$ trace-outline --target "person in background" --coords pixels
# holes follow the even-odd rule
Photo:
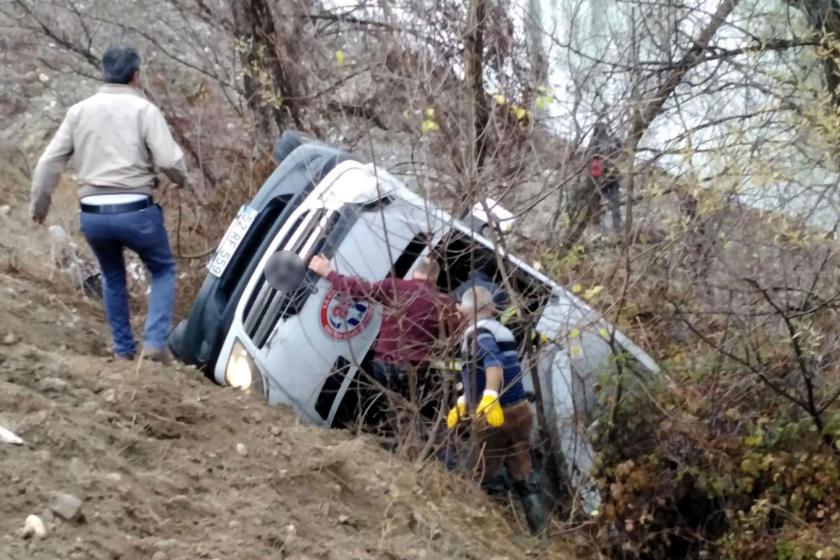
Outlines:
[[[174,140],[161,111],[146,98],[140,89],[140,56],[134,48],[113,45],[104,54],[101,64],[105,83],[96,94],[70,107],[56,134],[37,163],[33,178],[30,209],[32,220],[37,224],[43,224],[50,208],[52,195],[68,162],[72,159],[75,168],[80,202],[80,227],[102,270],[104,303],[117,359],[134,359],[137,349],[130,322],[123,251],[127,248],[137,253],[151,274],[151,290],[144,336],[143,354],[152,360],[167,362],[171,359],[165,342],[171,327],[175,286],[175,265],[163,219],[162,208],[153,201],[153,190],[158,184],[157,171],[163,172],[175,185],[186,186],[187,175],[183,152]]]
[[[587,156],[590,176],[601,196],[594,197],[599,203],[602,195],[606,200],[610,211],[612,226],[616,234],[621,232],[620,189],[619,175],[615,165],[621,150],[621,144],[609,126],[604,119],[599,119],[594,126],[587,151]]]
[[[512,482],[512,486],[522,503],[529,529],[545,543],[547,542],[548,512],[538,473],[533,471],[531,440],[533,425],[533,414],[522,383],[522,369],[513,334],[495,318],[496,310],[492,293],[485,287],[478,286],[465,291],[458,309],[468,326],[465,331],[461,349],[464,362],[462,377],[464,391],[448,414],[447,425],[453,430],[460,421],[472,417],[473,447],[469,463],[472,469],[477,472],[484,488],[492,495],[502,487],[503,466]]]
[[[436,289],[436,281],[440,271],[438,263],[430,258],[422,258],[417,264],[410,279],[389,278],[379,281],[371,282],[358,278],[340,275],[331,268],[329,259],[321,255],[316,255],[310,260],[309,268],[320,276],[327,279],[335,289],[346,293],[353,297],[366,299],[382,304],[382,321],[378,338],[374,347],[374,358],[371,366],[373,377],[385,387],[396,388],[404,381],[408,368],[420,371],[427,369],[446,327],[448,316],[455,313],[454,307],[445,295]]]

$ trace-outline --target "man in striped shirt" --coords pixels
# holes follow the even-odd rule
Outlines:
[[[499,488],[503,466],[513,483],[513,488],[521,500],[530,531],[545,540],[548,521],[548,515],[538,475],[533,472],[530,440],[533,427],[533,414],[522,384],[522,370],[516,343],[512,332],[495,319],[496,311],[492,293],[486,287],[476,286],[464,292],[459,309],[469,326],[465,332],[462,347],[464,362],[462,377],[464,392],[446,420],[450,428],[469,415],[473,415],[474,444],[469,463],[478,475],[485,489]]]

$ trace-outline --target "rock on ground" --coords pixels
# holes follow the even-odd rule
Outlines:
[[[78,498],[72,495],[63,493],[55,496],[50,503],[50,510],[59,517],[67,521],[80,521],[82,518],[82,501]]]

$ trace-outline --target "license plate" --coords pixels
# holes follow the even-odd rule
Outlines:
[[[220,278],[258,214],[258,211],[247,206],[242,206],[238,212],[236,218],[229,226],[216,251],[214,257],[208,265],[208,269],[211,274]]]

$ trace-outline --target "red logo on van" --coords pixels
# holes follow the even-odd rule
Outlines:
[[[364,329],[371,320],[370,304],[364,301],[355,301],[347,294],[331,289],[326,295],[322,303],[320,314],[320,324],[327,335],[334,339],[343,340],[351,338]]]

